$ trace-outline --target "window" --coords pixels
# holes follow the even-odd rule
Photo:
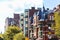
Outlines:
[[[51,15],[49,20],[53,20],[51,18]]]
[[[23,21],[23,19],[20,20]]]
[[[26,30],[28,30],[28,27],[25,27]]]
[[[28,24],[26,24],[26,27],[28,27]]]
[[[28,18],[25,18],[26,21],[28,21]]]
[[[27,16],[24,17],[27,18],[28,18],[28,14]]]
[[[54,16],[52,16],[52,20],[54,20]]]
[[[32,22],[35,23],[35,20]]]
[[[45,19],[49,18],[47,17],[49,16],[45,15]]]
[[[26,12],[25,15],[28,15],[28,12]]]
[[[51,15],[49,20],[54,20],[54,17],[52,16]]]
[[[21,16],[24,16],[22,13]]]
[[[28,24],[28,21],[25,21],[26,24]]]
[[[22,26],[24,25],[22,24],[21,24]]]
[[[51,24],[49,24],[47,25],[51,27]]]

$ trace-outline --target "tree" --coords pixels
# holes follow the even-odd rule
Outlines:
[[[22,29],[20,27],[16,26],[9,26],[4,34],[4,40],[13,40],[13,37],[17,34],[22,32]]]
[[[3,40],[3,34],[0,34],[0,40]]]
[[[24,36],[22,32],[17,34],[16,34],[13,39],[14,40],[26,40],[22,38],[24,38]]]
[[[3,34],[0,34],[0,37],[3,38]]]
[[[55,18],[55,22],[56,26],[55,29],[55,33],[59,38],[60,36],[60,12],[56,12],[54,14]]]

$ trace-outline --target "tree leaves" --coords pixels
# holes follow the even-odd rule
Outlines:
[[[23,32],[19,33],[15,35],[13,40],[22,40],[24,37],[23,33],[21,33]]]
[[[56,26],[55,29],[55,34],[60,37],[60,13],[59,12],[55,12],[54,14],[55,18],[55,22]]]
[[[15,39],[18,40],[19,39],[19,40],[22,39],[22,37],[25,37],[23,36],[22,29],[19,27],[18,26],[9,26],[5,33],[4,33],[4,40],[15,40]],[[19,39],[19,38],[21,38]]]

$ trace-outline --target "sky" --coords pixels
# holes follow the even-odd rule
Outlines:
[[[50,0],[0,0],[0,32],[4,32],[5,21],[6,17],[13,17],[13,14],[16,13],[21,13],[25,10],[24,9],[32,8],[30,7],[37,7],[35,8],[39,7],[42,7],[44,3],[45,8],[49,8],[52,9],[58,5],[59,3],[60,5],[60,0],[52,0],[54,1]]]
[[[0,0],[0,34],[1,32],[4,33],[5,20],[7,17],[11,17],[12,18],[14,13],[21,13],[25,10],[23,9],[27,9],[33,7],[37,7],[35,8],[40,7],[42,7],[43,1],[44,0]]]
[[[43,5],[44,3],[45,8],[49,8],[52,9],[58,5],[60,4],[60,0],[43,0]]]

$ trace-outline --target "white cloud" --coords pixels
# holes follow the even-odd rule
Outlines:
[[[3,30],[4,29],[4,24],[5,24],[5,18],[9,16],[9,17],[13,17],[13,14],[14,12],[23,12],[23,11],[25,8],[30,8],[31,6],[35,6],[35,7],[42,7],[43,0],[14,0],[12,1],[12,0],[0,0],[0,32],[5,30]],[[2,28],[3,28],[3,29]]]
[[[19,8],[22,9],[20,11],[26,8],[31,8],[33,6],[37,8],[38,7],[42,7],[43,1],[43,0],[38,1],[40,0],[19,0],[17,1],[13,1],[9,3],[9,7],[14,9],[15,10]]]
[[[10,9],[8,6],[8,2],[0,2],[0,32],[5,30],[2,29],[4,29],[5,19],[6,17],[10,16],[10,18],[13,14],[11,13],[13,13],[13,9]]]

